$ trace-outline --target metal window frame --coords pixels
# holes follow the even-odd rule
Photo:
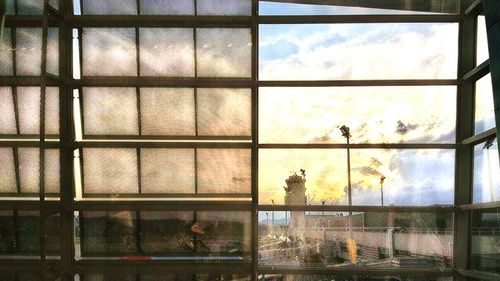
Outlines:
[[[0,147],[21,147],[56,148],[60,150],[61,188],[58,201],[48,201],[44,193],[38,193],[40,201],[18,200],[0,200],[0,210],[35,210],[41,212],[41,229],[46,216],[56,213],[61,214],[61,261],[45,260],[43,248],[41,260],[7,260],[0,265],[0,270],[11,271],[28,271],[45,273],[50,271],[59,272],[63,280],[73,280],[73,274],[91,272],[128,272],[133,273],[156,272],[230,272],[250,274],[254,281],[263,273],[320,274],[408,274],[454,276],[455,280],[464,280],[471,272],[461,269],[467,266],[470,240],[461,238],[470,236],[469,211],[484,208],[498,207],[498,203],[480,204],[470,204],[471,158],[471,147],[493,135],[492,131],[475,137],[470,127],[473,103],[473,83],[488,72],[489,65],[483,64],[475,68],[475,47],[470,44],[475,33],[475,23],[473,18],[482,11],[482,0],[462,1],[461,13],[456,15],[368,15],[324,16],[258,16],[259,0],[252,0],[252,16],[145,16],[140,14],[131,16],[73,16],[72,0],[60,0],[59,12],[47,8],[43,16],[6,16],[6,27],[59,27],[59,78],[42,71],[42,76],[1,76],[0,85],[13,87],[22,86],[59,86],[60,130],[59,139],[54,141],[42,131],[41,138],[30,136],[23,140],[17,136],[3,136],[0,140]],[[261,81],[258,77],[258,30],[260,24],[331,23],[397,23],[402,22],[459,22],[460,30],[458,79],[436,80],[357,80],[295,81]],[[394,86],[450,85],[458,87],[457,120],[457,142],[452,144],[348,144],[311,145],[307,144],[260,144],[258,136],[258,87]],[[453,149],[457,152],[454,206],[434,206],[416,207],[394,206],[284,206],[258,205],[258,149],[314,148],[333,149],[344,149],[348,147],[362,149],[379,148],[410,149]],[[323,211],[426,212],[447,211],[455,214],[454,267],[448,270],[422,269],[378,269],[368,268],[346,269],[317,269],[267,268],[258,265],[258,211],[270,211],[285,210]],[[131,148],[154,147],[177,148],[251,148],[252,201],[232,202],[208,201],[171,201],[125,200],[112,203],[92,200],[75,201],[73,194],[73,150],[87,147],[127,147]],[[79,142],[75,141],[73,122],[73,88],[90,87],[94,86],[163,87],[200,87],[252,88],[252,136],[235,142],[225,142],[226,138],[189,139],[186,143],[174,138],[140,142],[140,138],[123,141],[110,140],[103,142],[89,139]],[[210,264],[159,262],[127,262],[127,269],[122,269],[123,263],[114,261],[74,261],[73,230],[74,211],[95,210],[150,210],[155,211],[195,210],[243,210],[252,212],[252,260],[250,264],[217,263],[216,267]],[[85,77],[72,79],[72,29],[86,27],[109,27],[168,27],[244,27],[252,29],[252,78],[177,78],[143,77],[139,75],[135,77]],[[40,241],[45,242],[41,231]],[[47,39],[46,31],[43,37]]]

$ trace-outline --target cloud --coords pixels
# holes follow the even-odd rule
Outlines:
[[[401,135],[406,135],[409,131],[414,130],[419,127],[418,126],[417,124],[409,124],[411,123],[405,124],[399,120],[398,119],[396,129],[396,133],[400,134]]]

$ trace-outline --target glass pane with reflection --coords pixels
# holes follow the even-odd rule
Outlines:
[[[195,15],[194,6],[194,0],[141,0],[140,7],[141,11],[141,15]]]
[[[475,85],[475,134],[477,134],[486,131],[495,127],[495,116],[493,94],[491,74],[487,74],[487,75],[477,81]]]
[[[393,79],[456,79],[457,55],[458,23],[369,23],[367,24],[308,24],[268,25],[264,24],[259,26],[259,74],[261,80],[332,80]]]
[[[87,15],[137,15],[137,0],[80,0],[83,7],[83,14]]]
[[[489,58],[489,53],[487,36],[487,32],[485,19],[484,15],[479,15],[477,18],[477,35],[476,48],[477,52],[476,57],[476,65],[479,65],[485,61]]]
[[[338,128],[343,125],[350,127],[352,136],[351,143],[455,143],[456,95],[456,86],[430,86],[416,87],[408,86],[406,87],[314,87],[301,88],[261,87],[259,91],[259,134],[260,142],[267,143],[346,143],[345,139]]]
[[[493,139],[487,142],[479,144],[474,147],[474,162],[473,166],[474,171],[473,176],[473,203],[480,203],[500,201],[500,165],[497,139]]]
[[[490,272],[498,274],[500,273],[500,264],[498,260],[500,253],[500,208],[494,208],[492,209],[478,210],[472,212],[472,227],[471,248],[470,265],[471,269],[481,271]]]
[[[252,16],[252,0],[196,0],[197,8],[197,15],[235,15]]]
[[[10,28],[5,28],[1,31],[3,32],[2,40],[0,43],[0,75],[13,75],[13,55],[14,49],[12,45],[12,29]]]
[[[453,256],[453,212],[423,213],[395,213],[354,212],[350,216],[349,212],[306,212],[302,211],[284,212],[260,211],[259,216],[259,263],[263,265],[274,266],[284,265],[289,266],[330,268],[335,267],[360,267],[393,268],[450,267]]]

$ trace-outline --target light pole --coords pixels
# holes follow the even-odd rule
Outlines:
[[[380,182],[381,198],[381,206],[384,206],[383,193],[383,186],[384,180],[387,178],[383,175],[382,174],[380,178]]]
[[[347,144],[347,162],[348,184],[348,205],[352,207],[352,191],[351,182],[350,159],[350,137],[352,136],[350,133],[350,128],[344,125],[339,128],[342,134],[342,136],[346,138]],[[356,257],[356,253],[357,249],[356,244],[352,237],[353,237],[352,228],[352,212],[353,211],[349,210],[349,216],[348,220],[349,226],[349,234],[348,245],[349,255],[351,262],[356,263],[357,258]]]

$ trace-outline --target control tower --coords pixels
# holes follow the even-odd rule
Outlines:
[[[300,176],[295,173],[285,180],[286,184],[284,188],[285,192],[285,205],[307,205],[307,198],[305,194],[306,189],[305,186],[306,179],[305,178],[305,172],[306,171],[302,170],[302,176]],[[290,223],[289,228],[292,230],[304,230],[306,225],[305,218],[305,211],[295,211],[290,213]]]

